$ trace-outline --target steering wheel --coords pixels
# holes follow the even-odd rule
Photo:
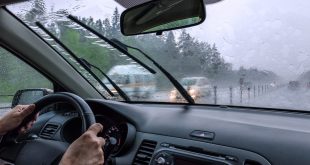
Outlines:
[[[17,130],[15,130],[10,132],[2,138],[1,145],[0,153],[0,157],[10,162],[14,162],[15,165],[30,164],[36,165],[37,164],[58,164],[62,156],[70,144],[69,143],[57,141],[38,138],[27,139],[19,142],[17,140]],[[35,103],[36,107],[33,113],[23,120],[21,127],[33,119],[35,115],[39,112],[45,107],[54,103],[61,102],[65,102],[71,104],[77,111],[82,121],[82,126],[81,130],[84,132],[92,125],[96,122],[94,115],[92,111],[86,102],[80,97],[74,94],[70,93],[62,92],[64,93],[57,93],[48,95],[42,98]]]

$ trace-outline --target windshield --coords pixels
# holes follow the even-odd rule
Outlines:
[[[130,79],[129,81],[129,75],[112,75],[111,78],[116,84],[120,85],[129,84]],[[103,82],[108,83],[110,83],[106,80]]]
[[[309,35],[310,23],[309,15],[310,2],[305,0],[286,1],[278,0],[269,1],[253,0],[224,0],[217,3],[206,5],[207,17],[203,24],[189,28],[165,32],[161,35],[149,34],[134,36],[123,36],[120,31],[120,15],[126,8],[114,0],[102,0],[98,1],[86,0],[32,0],[25,2],[7,6],[8,9],[53,47],[104,96],[109,99],[123,100],[118,93],[106,78],[98,71],[93,71],[94,75],[89,73],[74,57],[37,26],[37,22],[41,23],[46,29],[54,35],[79,58],[83,58],[103,71],[128,95],[131,101],[174,102],[186,102],[176,88],[162,72],[138,51],[128,49],[130,54],[137,58],[147,66],[155,70],[155,74],[151,73],[143,66],[94,34],[67,18],[68,14],[74,16],[79,20],[109,39],[117,39],[127,45],[138,48],[150,56],[171,74],[184,88],[196,103],[207,104],[229,105],[304,110],[309,110],[310,106],[310,39]],[[114,97],[93,77],[98,77],[115,95]],[[204,81],[199,81],[191,77],[203,77]],[[184,87],[194,85],[195,89]],[[135,1],[131,5],[140,3]]]
[[[182,85],[189,86],[195,85],[197,81],[196,79],[182,79],[181,82]]]

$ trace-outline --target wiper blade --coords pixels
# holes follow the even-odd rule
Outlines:
[[[167,71],[159,64],[149,56],[147,54],[140,50],[140,49],[129,46],[115,39],[112,41],[101,34],[95,30],[85,24],[73,16],[72,15],[68,15],[68,18],[74,22],[78,24],[94,34],[109,44],[117,49],[122,53],[126,55],[142,66],[146,69],[153,74],[157,73],[156,72],[156,71],[148,66],[132,55],[125,49],[127,48],[131,48],[136,50],[140,52],[156,66],[170,81],[185,99],[191,104],[195,104],[195,103],[194,99],[190,96],[180,83]]]
[[[95,73],[90,70],[86,64],[82,61],[65,45],[53,34],[43,26],[40,22],[36,22],[36,25],[47,34],[58,44],[68,53],[86,70],[92,75],[105,90],[113,97],[114,97],[114,95],[112,91],[101,81]]]
[[[140,52],[142,54],[148,59],[164,74],[170,81],[180,93],[184,99],[185,99],[191,104],[195,104],[195,103],[194,99],[193,99],[179,82],[166,70],[158,63],[152,58],[141,50],[137,48],[127,45],[116,39],[111,39],[114,43],[118,44],[120,47],[125,48],[128,53],[128,48],[130,48]]]
[[[73,16],[72,15],[68,15],[68,18],[72,21],[78,24],[89,31],[97,36],[101,39],[106,42],[110,45],[119,50],[119,51],[127,56],[136,62],[150,72],[150,73],[155,74],[156,74],[156,71],[147,65],[145,64],[137,58],[133,56],[128,52],[126,51],[118,45],[113,42],[109,39],[98,32],[92,28],[82,22]]]
[[[130,99],[126,94],[113,80],[98,67],[97,66],[90,63],[85,59],[81,58],[80,57],[81,62],[82,60],[84,64],[85,62],[85,65],[91,69],[92,68],[93,68],[97,70],[110,82],[113,87],[125,101],[130,101]]]

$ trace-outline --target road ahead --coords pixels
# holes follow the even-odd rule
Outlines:
[[[310,90],[305,88],[301,88],[298,90],[294,90],[288,89],[285,85],[284,87],[278,88],[269,89],[263,92],[261,90],[259,94],[256,90],[255,96],[253,91],[248,92],[247,90],[242,92],[242,102],[241,99],[241,93],[239,88],[233,88],[231,93],[229,88],[221,88],[217,89],[217,96],[215,101],[214,93],[212,96],[201,98],[195,101],[198,103],[208,104],[212,104],[216,103],[222,105],[237,105],[245,106],[262,107],[280,108],[285,109],[308,110],[310,111]],[[158,101],[162,101],[166,102],[169,101],[169,92],[157,92],[151,99]]]
[[[250,102],[250,104],[255,106],[262,107],[260,106],[267,107],[271,107],[289,109],[305,110],[309,110],[310,112],[310,90],[308,89],[302,88],[298,90],[293,90],[286,88],[288,87],[284,87],[282,88],[267,94],[265,96],[261,97],[258,98]]]

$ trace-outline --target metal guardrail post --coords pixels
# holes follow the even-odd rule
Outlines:
[[[253,89],[254,91],[253,90],[254,95],[253,93],[254,100],[256,97],[256,86],[254,85]]]
[[[217,86],[214,86],[214,104],[217,104]]]
[[[251,88],[249,86],[247,90],[248,90],[248,102],[250,99],[250,92]]]
[[[243,90],[241,85],[240,87],[240,101],[241,105],[243,101]]]
[[[233,103],[233,90],[232,85],[230,88],[229,86],[230,94],[230,105],[234,104]]]

